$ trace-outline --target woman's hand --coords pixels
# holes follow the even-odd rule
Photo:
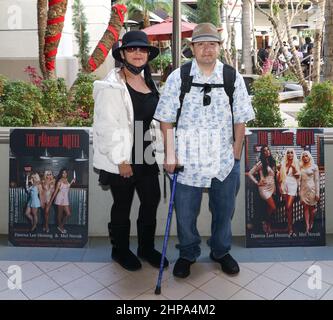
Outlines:
[[[257,184],[259,186],[265,186],[267,184],[265,180],[262,179],[261,178]]]
[[[295,176],[299,176],[299,173],[296,168],[292,163],[290,167],[292,170],[292,174]]]
[[[315,196],[316,203],[317,202],[321,199],[320,198],[319,196]]]
[[[128,178],[132,176],[133,174],[132,168],[131,165],[125,162],[122,163],[118,165],[120,176],[125,177],[123,178]]]

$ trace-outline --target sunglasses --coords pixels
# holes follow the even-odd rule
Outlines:
[[[136,51],[143,53],[147,53],[149,52],[149,48],[147,47],[127,47],[126,46],[125,51],[129,53],[138,52]]]
[[[207,106],[210,105],[211,101],[211,96],[210,96],[207,94],[211,92],[211,86],[209,85],[204,85],[203,89],[201,90],[204,94],[203,99],[203,106]]]

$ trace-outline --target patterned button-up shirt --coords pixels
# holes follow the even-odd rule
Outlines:
[[[185,96],[178,124],[176,150],[177,156],[180,164],[184,165],[184,171],[179,173],[177,181],[186,185],[198,187],[210,187],[212,178],[216,178],[223,181],[232,170],[234,163],[231,108],[230,110],[229,99],[223,88],[212,88],[208,94],[211,98],[211,103],[203,107],[203,88],[192,86],[190,91]],[[175,123],[177,114],[177,110],[180,106],[179,98],[181,82],[179,67],[168,78],[164,87],[154,116],[157,120],[168,123]],[[244,123],[254,118],[254,113],[248,93],[242,76],[237,72],[236,76],[233,107],[234,123]],[[206,77],[201,71],[194,58],[190,73],[193,78],[193,83],[223,84],[223,63],[217,60],[214,70],[210,77]]]

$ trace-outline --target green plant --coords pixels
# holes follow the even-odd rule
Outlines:
[[[38,73],[35,67],[29,66],[27,66],[24,70],[25,73],[29,76],[30,82],[37,86],[38,87],[40,87],[43,79]]]
[[[83,111],[83,110],[79,108],[73,112],[69,113],[66,119],[66,125],[68,126],[87,127],[92,126],[93,120],[93,115]]]
[[[81,67],[85,66],[88,62],[89,54],[89,34],[87,31],[87,18],[84,11],[84,6],[81,0],[75,0],[72,6],[73,14],[72,21],[72,25],[75,31],[75,38],[79,48],[79,52],[75,55],[79,60]]]
[[[220,26],[221,22],[219,21],[221,21],[219,13],[219,2],[221,1],[215,0],[198,0],[197,2],[198,22],[201,23],[206,22],[210,22],[216,26]]]
[[[282,120],[279,108],[279,93],[281,86],[279,82],[274,79],[272,75],[264,75],[255,80],[252,85],[254,96],[252,102],[255,113],[255,119],[247,123],[249,127],[281,127],[284,125],[284,121]]]
[[[296,75],[290,72],[288,72],[283,76],[279,77],[279,80],[282,82],[296,82],[297,84],[298,80],[296,76],[294,76]]]
[[[1,102],[1,97],[3,96],[5,84],[8,82],[8,78],[0,74],[0,100]]]
[[[41,91],[39,88],[32,84],[21,81],[14,81],[12,82],[7,82],[4,87],[2,102],[2,115],[0,119],[0,126],[32,126],[38,124],[45,124],[49,120],[41,105],[42,95]]]
[[[151,65],[154,70],[159,70],[164,71],[172,62],[172,58],[170,54],[159,54],[155,59],[150,62]]]
[[[92,122],[94,105],[93,94],[93,83],[95,79],[95,75],[83,73],[79,74],[75,85],[73,89],[74,94],[71,103],[71,111],[66,118],[66,125],[71,126],[91,126]]]
[[[301,110],[297,116],[298,123],[300,127],[333,127],[333,84],[329,81],[325,81],[325,82],[314,84],[311,91],[309,96],[306,99],[306,105]]]
[[[67,90],[65,82],[63,78],[54,79],[46,80],[42,81],[41,87],[43,93],[42,104],[43,108],[48,115],[50,121],[53,122],[63,117],[64,113],[69,112],[69,105],[67,97]]]

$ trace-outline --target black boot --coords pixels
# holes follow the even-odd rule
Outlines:
[[[127,270],[131,271],[135,271],[141,268],[142,266],[139,260],[135,255],[135,254],[130,251],[129,246],[129,241],[130,225],[114,226],[116,225],[109,224],[110,239],[113,246],[112,252],[111,256],[114,261],[118,262],[121,266]]]
[[[149,263],[156,268],[160,268],[162,254],[156,250],[155,251],[154,244],[154,239],[155,235],[156,223],[151,225],[144,225],[137,222],[138,242],[138,248],[137,253],[139,257],[145,260]],[[164,269],[170,264],[165,256],[164,261]]]
[[[110,241],[111,245],[115,245],[114,244],[111,227],[111,222],[109,222],[108,225],[108,229]]]

